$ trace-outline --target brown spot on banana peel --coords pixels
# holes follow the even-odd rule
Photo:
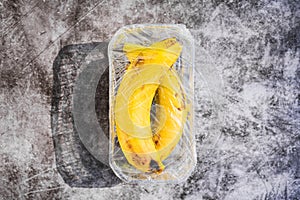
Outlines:
[[[151,172],[157,173],[161,173],[164,169],[161,169],[158,164],[155,160],[151,159],[150,164]]]
[[[132,156],[132,160],[139,165],[144,166],[147,164],[147,159],[143,158],[145,157],[141,157],[137,154],[135,154]]]
[[[133,62],[133,66],[136,67],[138,67],[144,64],[145,61],[143,56],[141,52],[141,55],[138,56],[136,60],[136,61]]]
[[[143,65],[145,61],[143,54],[144,53],[140,53],[137,59],[137,60],[136,64],[139,65]]]
[[[129,142],[127,145],[129,149],[132,149],[132,146]]]
[[[154,143],[158,143],[160,139],[160,135],[155,133],[154,132],[152,139],[154,142]]]
[[[176,44],[176,38],[170,38],[173,40],[165,40],[165,44],[166,48],[168,48]]]
[[[150,173],[159,173],[163,171],[163,168],[160,168],[159,163],[152,159],[151,158],[150,162],[145,158],[138,155],[139,154],[135,154],[132,156],[132,160],[137,164],[141,166],[146,166],[144,167],[149,169],[147,171]]]

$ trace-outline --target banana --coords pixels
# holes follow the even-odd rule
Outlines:
[[[136,168],[144,172],[150,172],[159,173],[163,171],[165,167],[162,162],[159,154],[153,141],[153,134],[151,129],[150,114],[151,105],[162,76],[168,73],[169,69],[176,61],[180,54],[182,48],[175,38],[171,38],[153,44],[149,47],[145,47],[137,45],[125,44],[123,49],[126,53],[127,58],[130,62],[119,86],[115,100],[115,119],[117,136],[122,150],[128,162]]]
[[[154,95],[159,83],[159,78],[156,73],[159,70],[152,66],[145,65],[145,66],[127,71],[122,80],[116,98],[115,113],[116,129],[119,142],[125,156],[129,163],[138,169],[145,172],[161,172],[164,168],[164,167],[155,148],[155,146],[152,140],[152,134],[150,120],[150,109]],[[160,67],[161,71],[165,70],[165,66],[157,66]],[[148,80],[145,80],[145,76],[150,75]],[[155,84],[148,84],[153,83]]]
[[[162,161],[166,159],[175,147],[181,137],[182,133],[183,126],[185,123],[187,114],[187,110],[185,104],[185,100],[183,88],[181,86],[180,79],[177,74],[176,70],[171,70],[166,73],[169,75],[163,76],[160,80],[160,86],[158,87],[157,98],[156,102],[158,105],[157,113],[156,114],[157,122],[155,126],[158,131],[153,135],[153,140],[155,144],[156,149],[159,151],[160,157]],[[129,60],[139,57],[140,53],[145,47],[140,45],[130,44],[125,44],[124,49]],[[151,46],[152,54],[158,51],[155,47],[160,45],[159,44],[155,44]],[[160,56],[157,60],[158,63],[161,63],[165,60]],[[151,63],[150,56],[149,55],[146,60]],[[172,43],[170,40],[168,44]]]
[[[153,139],[156,148],[160,155],[161,161],[165,160],[171,153],[180,139],[182,135],[183,127],[185,123],[187,115],[187,107],[185,104],[185,93],[180,85],[182,85],[176,71],[172,69],[173,70],[168,70],[167,74],[160,80],[161,84],[158,88],[156,99],[156,104],[157,104],[164,109],[157,109],[156,117],[158,122],[165,121],[162,127],[158,128],[158,131],[153,135]],[[160,124],[156,125],[160,127]]]
[[[165,66],[170,68],[176,61],[181,53],[182,47],[177,41],[176,38],[170,38],[159,42],[153,43],[151,46],[147,47],[140,45],[133,44],[129,43],[125,43],[123,49],[123,50],[126,54],[126,56],[131,64],[129,65],[127,69],[128,69],[146,64],[160,64],[165,65]]]

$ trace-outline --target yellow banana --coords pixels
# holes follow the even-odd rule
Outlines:
[[[177,74],[176,70],[168,70],[167,74],[161,79],[161,84],[158,88],[156,99],[156,103],[163,109],[157,109],[156,117],[158,122],[162,122],[164,118],[164,123],[162,127],[158,128],[158,131],[153,135],[153,139],[156,148],[160,155],[161,161],[165,160],[171,153],[180,139],[182,135],[183,127],[185,123],[187,114],[187,107],[185,104],[185,94],[181,85],[180,79]]]
[[[166,159],[175,147],[181,137],[182,133],[183,125],[185,124],[187,112],[185,102],[185,98],[183,90],[181,86],[180,79],[177,74],[178,73],[174,70],[166,72],[169,74],[167,76],[163,76],[160,80],[160,85],[158,88],[158,93],[156,102],[159,106],[157,110],[156,116],[158,122],[165,122],[162,124],[156,124],[158,131],[154,134],[153,139],[156,148],[159,152],[161,160]],[[141,55],[141,51],[146,48],[140,45],[130,44],[125,44],[124,49],[129,60],[140,57],[138,56]],[[150,56],[160,51],[154,48],[161,44],[153,44],[151,47],[151,54],[149,54],[146,60],[148,63],[154,61],[151,61]],[[163,63],[164,61],[163,57],[159,57],[156,61],[158,63]],[[173,43],[173,41],[168,41],[169,45]]]
[[[149,47],[145,47],[137,45],[127,44],[123,46],[130,63],[119,86],[115,101],[115,114],[116,130],[119,142],[123,152],[128,162],[136,168],[144,172],[152,172],[159,173],[165,168],[156,149],[155,144],[152,139],[153,135],[151,130],[150,113],[151,105],[156,91],[160,83],[161,78],[177,60],[181,51],[181,47],[174,37],[153,44]]]
[[[160,64],[170,68],[176,61],[181,53],[182,47],[177,41],[176,38],[170,38],[159,42],[153,43],[151,46],[147,47],[140,45],[133,44],[129,43],[125,43],[123,49],[130,63],[128,67],[128,69],[146,64]]]

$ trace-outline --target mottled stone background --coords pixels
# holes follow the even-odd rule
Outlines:
[[[223,2],[218,0],[208,1],[151,0],[93,1],[68,0],[64,1],[36,0],[0,0],[1,27],[0,85],[0,199],[165,199],[300,199],[300,101],[300,65],[299,61],[300,47],[300,2],[296,0],[260,1],[255,0],[247,1],[228,0]],[[193,174],[185,183],[177,184],[143,186],[123,184],[109,188],[75,188],[65,184],[56,167],[50,120],[51,100],[53,80],[53,62],[60,49],[65,45],[108,41],[117,30],[124,25],[135,23],[184,23],[190,30],[196,42],[195,107],[197,150],[198,164]]]

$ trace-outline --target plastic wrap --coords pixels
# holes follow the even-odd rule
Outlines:
[[[184,25],[146,25],[132,25],[121,28],[113,37],[109,45],[108,50],[110,73],[110,149],[109,158],[110,166],[118,177],[126,182],[139,182],[143,180],[181,182],[188,178],[196,164],[195,143],[193,125],[193,104],[194,90],[193,86],[194,60],[194,49],[193,38]]]

